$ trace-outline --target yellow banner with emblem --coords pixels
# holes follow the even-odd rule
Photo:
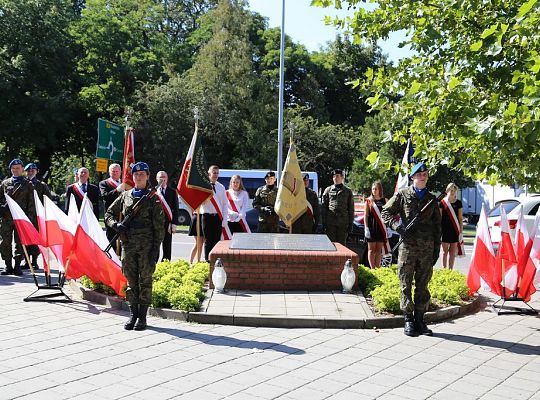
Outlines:
[[[291,143],[284,167],[282,176],[279,183],[277,197],[275,205],[275,211],[289,228],[300,216],[306,212],[307,204],[304,185],[300,168],[298,162],[295,144]]]

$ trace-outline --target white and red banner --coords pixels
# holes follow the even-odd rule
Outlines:
[[[467,281],[470,293],[474,293],[481,288],[491,290],[492,281],[496,258],[494,248],[491,240],[485,207],[483,205],[477,227],[477,231],[468,272]]]
[[[46,222],[46,226],[47,234],[51,242],[63,243],[53,246],[53,251],[63,266],[65,266],[72,247],[77,226],[77,222],[73,220],[67,215],[50,199],[46,196],[44,196],[44,203]]]
[[[26,246],[33,245],[45,245],[43,239],[39,233],[19,205],[6,193],[6,201],[13,219],[14,224],[18,234],[21,244]]]
[[[219,218],[220,218],[222,225],[222,229],[221,240],[228,240],[232,239],[232,235],[229,228],[227,223],[227,219],[225,218],[220,206],[219,205],[214,196],[209,200],[214,207]]]
[[[126,189],[129,189],[135,186],[131,170],[133,165],[135,164],[134,149],[134,128],[127,128],[125,133],[124,152],[123,164],[122,173],[122,182],[127,185]]]
[[[162,191],[158,188],[156,191],[159,200],[161,204],[165,214],[169,222],[172,223],[173,219],[173,214],[171,209],[169,205],[161,192]]]
[[[230,208],[235,212],[239,214],[241,214],[240,213],[236,204],[229,191],[225,191],[226,195],[229,202]],[[245,216],[242,216],[239,221],[240,225],[245,233],[251,233],[249,226],[246,221]]]

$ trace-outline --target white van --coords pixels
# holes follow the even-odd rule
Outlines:
[[[250,200],[252,201],[255,195],[257,189],[265,184],[264,177],[269,170],[252,170],[230,169],[220,169],[218,181],[224,185],[226,189],[228,189],[230,180],[233,175],[239,175],[242,179],[243,184],[249,195]],[[184,225],[189,225],[191,221],[191,209],[185,204],[179,196],[179,224]],[[319,195],[318,180],[318,176],[316,172],[311,171],[307,171],[309,174],[309,187]]]

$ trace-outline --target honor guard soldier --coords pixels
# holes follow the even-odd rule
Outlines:
[[[432,331],[427,326],[424,321],[424,315],[430,305],[430,293],[427,287],[433,272],[433,267],[439,256],[441,240],[441,216],[435,196],[427,190],[428,172],[425,163],[418,163],[412,169],[410,175],[413,181],[412,185],[397,192],[384,206],[381,214],[385,224],[400,234],[404,241],[399,253],[398,264],[398,273],[400,281],[400,307],[404,314],[405,323],[404,332],[406,336],[432,335]],[[405,230],[405,226],[418,215],[417,224],[410,230]],[[414,301],[412,297],[412,287],[413,279],[415,283]],[[421,213],[420,212],[431,200],[430,206]],[[401,218],[396,220],[396,215]]]
[[[334,184],[326,188],[323,194],[322,223],[327,235],[332,242],[338,242],[345,246],[348,234],[352,231],[352,227],[354,218],[354,201],[352,191],[344,183],[343,171],[340,169],[334,169],[332,172]]]
[[[256,192],[252,205],[259,213],[258,220],[258,233],[279,233],[279,218],[274,209],[278,191],[275,184],[276,180],[275,173],[272,171],[268,171],[265,176],[265,181],[266,185],[259,187]]]
[[[26,214],[30,220],[35,220],[35,208],[33,194],[33,186],[23,175],[23,162],[19,159],[14,159],[8,164],[12,174],[10,178],[4,179],[0,185],[0,215],[1,219],[0,228],[0,253],[5,263],[6,267],[2,275],[22,275],[21,264],[24,257],[23,248],[14,225],[13,219],[7,204],[6,195],[9,195],[21,208]],[[13,267],[13,260],[12,245],[13,235],[15,238],[15,264]]]
[[[101,198],[103,202],[104,208],[105,213],[110,206],[119,196],[125,189],[125,185],[121,181],[121,169],[120,164],[114,163],[109,166],[108,170],[109,174],[109,178],[99,182],[99,190]],[[115,230],[109,227],[106,227],[106,235],[109,242],[113,239],[116,233]],[[116,249],[116,246],[113,247]]]
[[[26,178],[31,182],[41,202],[43,203],[43,196],[45,195],[50,198],[51,194],[49,187],[43,182],[37,179],[38,166],[34,163],[28,163],[24,168],[26,174]],[[37,262],[37,258],[39,255],[39,249],[36,245],[28,246],[28,252],[31,257],[31,263],[35,270],[39,269]],[[38,229],[37,217],[32,220],[33,225]],[[26,262],[21,265],[21,269],[30,269]]]
[[[292,233],[307,234],[311,234],[316,233],[318,223],[319,223],[320,214],[318,197],[316,192],[309,188],[309,174],[304,172],[303,178],[306,194],[306,199],[308,202],[307,211],[295,221],[292,226]]]
[[[148,188],[149,170],[148,163],[138,162],[132,166],[132,173],[135,187],[122,193],[112,204],[105,213],[105,224],[119,232],[122,246],[122,271],[128,282],[126,296],[130,310],[130,319],[123,327],[127,330],[145,330],[147,325],[146,318],[147,311],[152,299],[152,278],[164,232],[163,228],[164,222],[163,208],[154,192],[150,192]]]

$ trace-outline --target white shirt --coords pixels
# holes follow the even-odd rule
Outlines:
[[[221,183],[217,182],[215,184],[215,192],[213,198],[217,204],[220,209],[221,215],[224,217],[222,221],[222,225],[225,225],[227,223],[228,205],[228,201],[225,193],[226,191],[225,187]],[[218,214],[218,212],[215,208],[211,201],[211,197],[200,206],[200,213],[203,214],[207,213],[210,214]]]
[[[231,208],[230,201],[228,199],[228,222],[237,222],[241,219],[245,217],[249,207],[249,196],[246,190],[235,191],[232,189],[228,189],[227,191],[231,197],[238,211],[237,213]]]

